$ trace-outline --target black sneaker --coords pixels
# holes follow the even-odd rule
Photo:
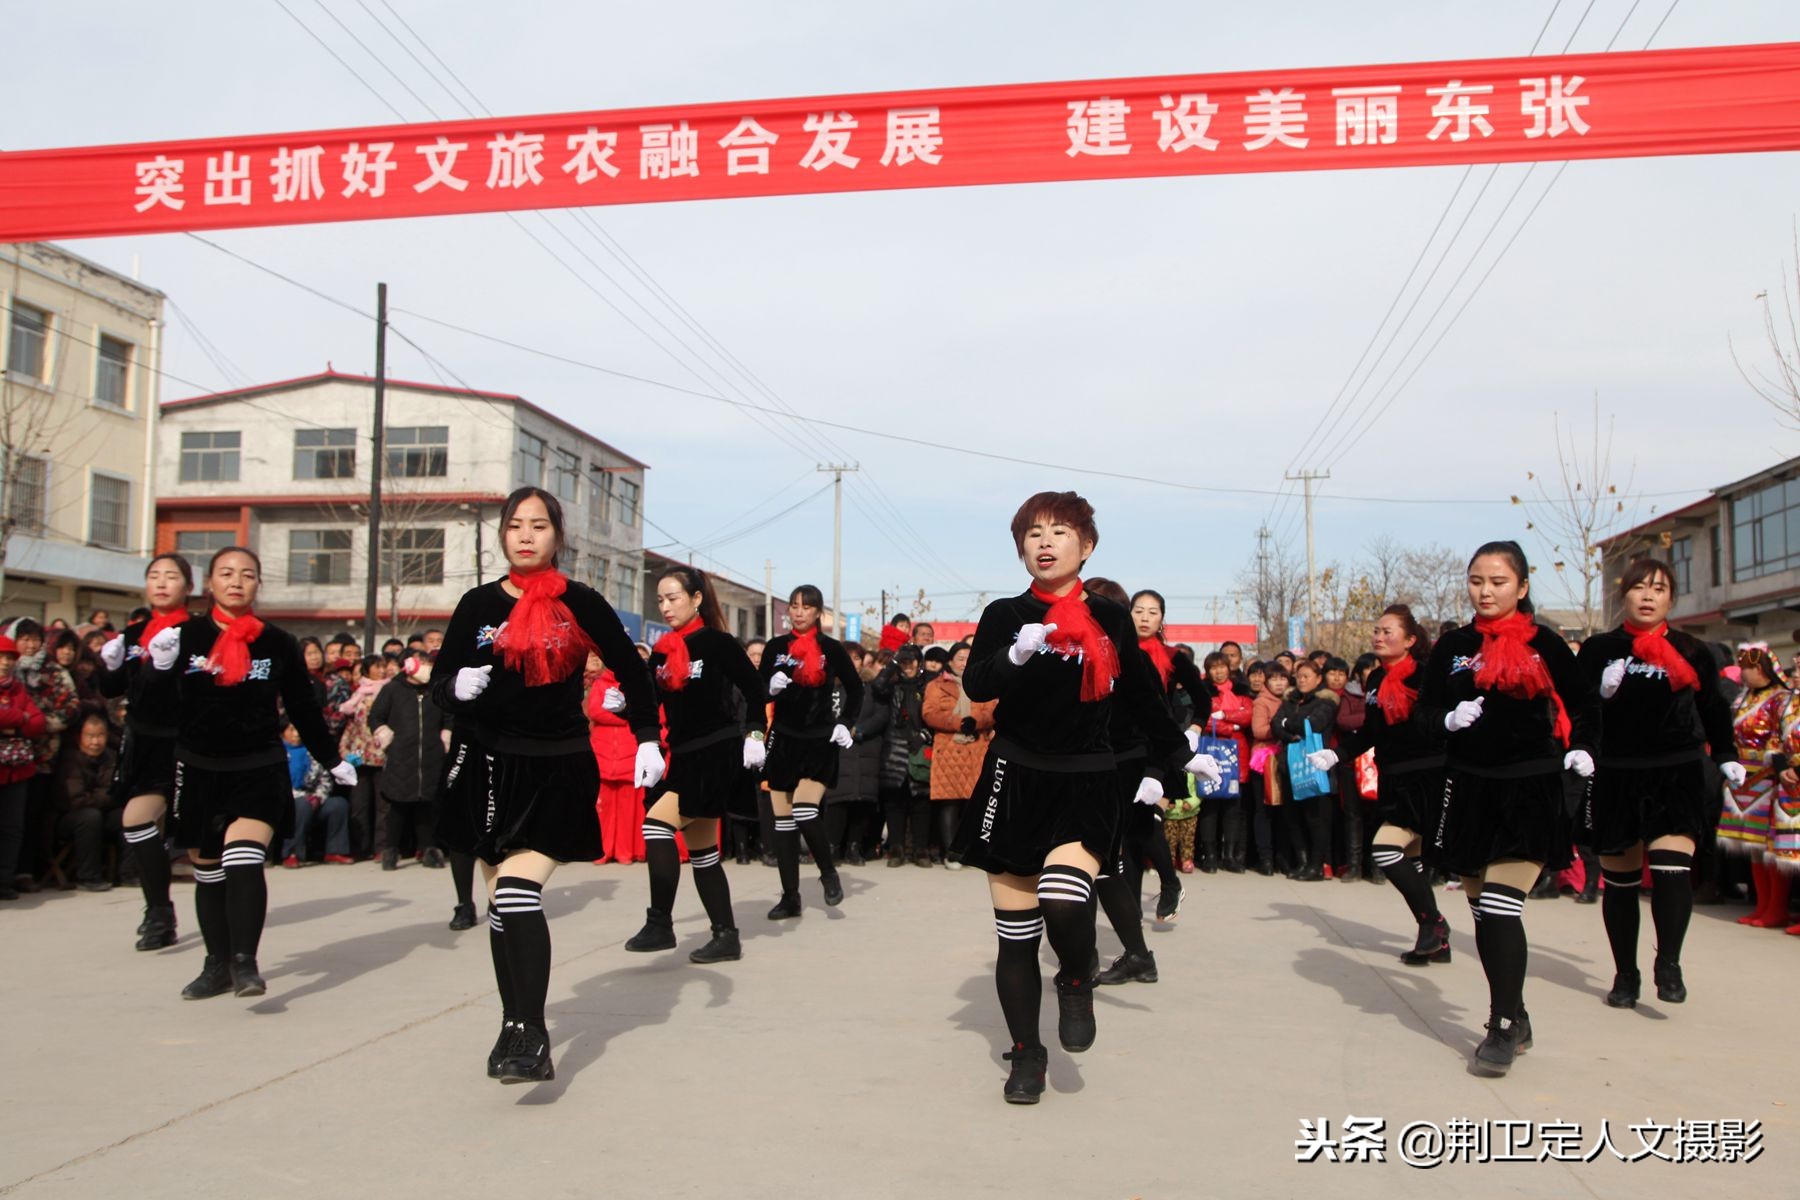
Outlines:
[[[1669,1003],[1684,1003],[1687,997],[1687,991],[1679,964],[1658,961],[1654,966],[1653,974],[1659,1000]]]
[[[1611,989],[1604,998],[1605,1005],[1616,1008],[1635,1008],[1639,999],[1641,990],[1641,974],[1635,971],[1616,973]]]
[[[678,942],[673,932],[671,917],[654,909],[646,909],[646,923],[640,931],[624,943],[624,949],[629,952],[642,953],[674,949]]]
[[[1172,924],[1178,920],[1185,894],[1184,890],[1179,885],[1172,891],[1164,891],[1160,893],[1156,909],[1156,920],[1163,923]]]
[[[1010,1104],[1037,1104],[1046,1087],[1047,1049],[1042,1045],[1029,1047],[1020,1044],[1003,1054],[1003,1058],[1012,1064],[1003,1090],[1004,1100]]]
[[[231,962],[230,971],[235,993],[239,997],[252,997],[261,996],[266,993],[266,982],[260,974],[257,962],[254,956],[246,954],[233,954]]]
[[[823,897],[826,907],[835,907],[841,904],[844,898],[844,891],[840,877],[834,871],[831,875],[822,877]]]
[[[152,951],[174,945],[177,939],[176,916],[174,906],[147,908],[145,921],[140,928],[140,935],[134,948],[139,951]]]
[[[1096,1037],[1096,1026],[1093,1001],[1095,982],[1091,972],[1085,979],[1065,978],[1059,973],[1056,979],[1059,1009],[1058,1034],[1063,1049],[1071,1053],[1084,1052],[1092,1046]]]
[[[800,896],[796,893],[784,893],[779,901],[767,912],[767,920],[778,920],[801,917],[803,908]]]
[[[712,931],[712,938],[703,946],[690,953],[689,958],[692,963],[701,964],[740,960],[742,956],[740,934],[736,928],[722,928],[715,926]]]
[[[1399,959],[1405,966],[1424,966],[1434,963],[1449,963],[1452,959],[1447,922],[1441,915],[1431,922],[1420,922],[1414,949],[1401,953]]]
[[[199,975],[182,989],[181,996],[185,1001],[211,998],[233,990],[233,983],[228,965],[223,959],[207,955]]]
[[[520,1026],[511,1020],[506,1019],[487,1059],[487,1074],[489,1078],[500,1079],[502,1062],[511,1054],[514,1040],[520,1031]]]
[[[547,1030],[539,1026],[520,1024],[515,1027],[511,1043],[498,1068],[498,1078],[504,1085],[528,1082],[546,1082],[554,1079],[554,1069],[550,1053]]]
[[[453,931],[463,931],[473,928],[477,922],[475,908],[473,903],[455,905],[453,916],[447,927]]]
[[[1143,955],[1127,952],[1116,959],[1110,967],[1096,975],[1094,981],[1096,985],[1111,986],[1133,982],[1156,983],[1159,977],[1153,952],[1146,951]]]
[[[1494,1016],[1486,1025],[1488,1033],[1476,1050],[1474,1065],[1477,1073],[1497,1077],[1506,1075],[1518,1055],[1531,1046],[1531,1036],[1528,1018],[1521,1015],[1520,1019],[1511,1021]]]
[[[398,869],[398,851],[392,847],[383,851],[380,857],[380,869],[384,871],[394,871]]]

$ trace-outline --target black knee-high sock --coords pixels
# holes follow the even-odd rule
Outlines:
[[[665,917],[672,913],[680,876],[680,856],[674,827],[658,819],[646,818],[642,826],[642,833],[645,843],[645,856],[650,882],[650,908]]]
[[[1042,991],[1039,949],[1045,926],[1039,908],[1022,910],[994,910],[998,944],[995,972],[996,989],[1010,1037],[1015,1046],[1040,1047],[1039,1026]]]
[[[820,811],[817,805],[796,803],[793,808],[793,815],[800,836],[804,837],[822,879],[829,879],[836,875],[830,840],[820,819]]]
[[[453,851],[449,853],[450,871],[458,905],[473,905],[473,879],[475,867],[474,855]]]
[[[1617,973],[1637,974],[1637,951],[1641,919],[1639,910],[1641,869],[1619,871],[1603,870],[1602,915]]]
[[[1095,959],[1096,941],[1095,919],[1096,911],[1092,877],[1080,868],[1064,865],[1045,866],[1038,879],[1037,894],[1046,936],[1058,957],[1062,978],[1086,979]]]
[[[502,1005],[503,1021],[510,1022],[516,1019],[516,1008],[515,993],[510,966],[507,958],[504,921],[498,908],[490,901],[487,913],[491,957],[498,992]]]
[[[1372,847],[1373,861],[1406,902],[1416,921],[1421,924],[1434,923],[1441,918],[1432,890],[1426,878],[1418,868],[1418,859],[1406,857],[1403,847],[1387,844],[1377,844]]]
[[[1522,991],[1526,972],[1528,946],[1522,919],[1526,893],[1516,888],[1485,882],[1478,902],[1481,918],[1477,926],[1477,945],[1490,988],[1490,1007],[1496,1017],[1517,1020],[1523,1009]]]
[[[230,958],[230,941],[226,873],[222,868],[216,865],[209,867],[196,866],[194,872],[194,893],[197,922],[201,930],[207,958],[223,962]]]
[[[503,923],[502,938],[513,990],[514,1018],[519,1022],[541,1028],[545,1022],[544,1011],[551,965],[551,942],[546,918],[542,906],[542,884],[520,877],[504,876],[495,880],[494,903]]]
[[[799,885],[799,836],[797,823],[791,815],[786,817],[777,814],[774,818],[774,849],[783,896],[797,893]]]
[[[1138,896],[1131,894],[1130,887],[1119,871],[1101,880],[1096,885],[1100,904],[1107,916],[1109,923],[1128,953],[1143,956],[1149,953],[1144,936],[1141,903]]]
[[[1651,911],[1657,940],[1656,961],[1678,965],[1693,906],[1692,856],[1681,851],[1652,849],[1648,853],[1652,884]]]
[[[252,839],[229,842],[223,848],[221,864],[225,874],[231,954],[255,957],[257,953],[267,912],[266,847]]]
[[[705,848],[690,848],[690,865],[692,869],[694,885],[712,927],[716,930],[736,929],[731,907],[730,889],[719,846]]]
[[[123,839],[137,866],[142,891],[147,907],[166,908],[170,906],[170,887],[171,871],[169,857],[156,822],[125,827],[122,831]]]

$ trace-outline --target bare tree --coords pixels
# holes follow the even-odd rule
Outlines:
[[[1748,368],[1739,357],[1735,344],[1728,341],[1734,363],[1749,387],[1776,411],[1782,424],[1791,429],[1800,429],[1800,226],[1795,228],[1792,260],[1780,266],[1779,313],[1766,288],[1754,298],[1762,304],[1764,334],[1773,364],[1770,368]]]
[[[1448,547],[1433,544],[1405,554],[1406,595],[1396,602],[1408,603],[1414,610],[1415,618],[1432,630],[1446,621],[1457,620],[1466,612],[1465,561],[1460,553]]]
[[[1265,537],[1261,541],[1262,549],[1239,573],[1234,590],[1241,603],[1253,614],[1258,633],[1259,646],[1265,650],[1285,647],[1289,618],[1304,612],[1306,589],[1305,562],[1288,547]]]

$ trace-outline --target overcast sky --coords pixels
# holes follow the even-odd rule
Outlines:
[[[520,393],[649,462],[646,543],[702,543],[806,501],[781,519],[711,550],[720,566],[757,582],[772,557],[777,589],[830,580],[832,508],[814,464],[839,455],[864,469],[845,486],[845,603],[925,588],[939,617],[966,616],[978,591],[1015,592],[1025,582],[1005,528],[1019,501],[1039,488],[1077,488],[1096,503],[1103,540],[1090,571],[1171,595],[1171,620],[1205,620],[1253,554],[1262,521],[1300,551],[1299,505],[1271,497],[1289,467],[1322,467],[1365,430],[1322,487],[1316,525],[1320,562],[1351,562],[1374,536],[1467,549],[1491,537],[1524,536],[1521,510],[1499,503],[1553,467],[1552,415],[1617,414],[1617,471],[1635,470],[1633,515],[1673,506],[1797,451],[1733,366],[1728,340],[1764,358],[1757,293],[1778,288],[1800,201],[1791,154],[1584,162],[1570,165],[1460,319],[1393,404],[1377,386],[1397,360],[1404,380],[1556,171],[1539,166],[1454,296],[1443,295],[1529,167],[1503,166],[1369,388],[1374,406],[1297,464],[1294,453],[1338,393],[1464,172],[1459,168],[1315,172],[914,191],[589,209],[596,222],[721,343],[799,413],[1041,460],[1239,491],[1214,494],[1016,466],[836,431],[804,452],[727,407],[557,364],[399,315],[395,321],[471,386]],[[497,115],[924,87],[1516,55],[1529,51],[1553,3],[1165,4],[470,4],[392,0],[393,8]],[[231,3],[33,5],[10,14],[9,92],[8,149],[389,124],[395,115],[294,20],[296,15],[411,121],[462,113],[370,15],[407,37],[379,0],[237,0]],[[392,305],[626,372],[715,389],[709,370],[659,348],[594,295],[603,291],[653,331],[652,323],[561,238],[627,280],[594,237],[566,215],[524,221],[578,270],[579,279],[500,214],[228,232],[210,238],[329,294],[372,307],[375,281],[389,282]],[[374,341],[367,323],[180,235],[79,241],[69,247],[163,289],[232,365],[225,372],[172,320],[166,370],[207,390],[336,368],[370,371]],[[1800,31],[1792,0],[1682,0],[1654,40],[1657,48],[1793,40]],[[1569,0],[1556,8],[1540,51],[1642,48],[1669,0]],[[400,345],[389,359],[395,376],[434,379],[419,355]],[[1454,224],[1491,169],[1480,167],[1460,194]],[[672,327],[680,322],[633,282],[629,291]],[[1404,505],[1357,502],[1358,495],[1430,500]],[[165,380],[165,399],[194,390]]]

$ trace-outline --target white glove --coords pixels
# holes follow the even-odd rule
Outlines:
[[[454,697],[461,702],[471,702],[484,692],[491,682],[490,676],[493,669],[492,664],[477,668],[463,668],[459,669],[453,688]]]
[[[1467,729],[1477,722],[1482,715],[1484,698],[1479,696],[1472,700],[1461,702],[1445,716],[1444,725],[1447,731],[1454,732]]]
[[[1747,777],[1747,770],[1741,763],[1733,761],[1721,764],[1720,769],[1725,781],[1733,788],[1739,788],[1743,786]]]
[[[764,766],[766,759],[766,746],[763,739],[747,737],[744,742],[743,751],[743,768],[749,770],[760,769]]]
[[[602,706],[606,711],[613,713],[622,713],[626,708],[626,700],[622,690],[616,687],[609,687],[603,695]]]
[[[841,748],[850,748],[854,742],[852,736],[847,727],[840,723],[834,726],[829,740],[835,745]]]
[[[1327,771],[1338,765],[1339,757],[1335,751],[1330,749],[1321,749],[1308,755],[1306,760],[1308,765],[1315,771]]]
[[[358,777],[356,767],[345,759],[331,769],[330,774],[335,781],[345,788],[355,788]]]
[[[1190,753],[1197,753],[1199,741],[1201,736],[1198,730],[1189,727],[1185,732],[1187,742]]]
[[[1618,659],[1609,663],[1602,672],[1599,689],[1602,699],[1610,699],[1618,690],[1624,680],[1626,672],[1626,660]]]
[[[643,789],[654,787],[664,778],[665,764],[661,750],[657,742],[640,743],[637,750],[634,777],[634,786]]]
[[[151,657],[153,668],[160,671],[171,669],[175,662],[179,648],[180,636],[177,626],[160,631],[150,642],[147,649]]]
[[[1210,784],[1217,784],[1222,778],[1222,768],[1216,759],[1209,755],[1197,754],[1185,764],[1184,770]]]
[[[1054,623],[1046,624],[1028,623],[1019,628],[1014,644],[1008,650],[1009,659],[1017,666],[1022,666],[1045,646],[1049,634],[1055,631],[1058,626]]]
[[[1591,756],[1587,751],[1578,749],[1570,751],[1566,754],[1563,765],[1564,769],[1572,771],[1580,777],[1584,779],[1592,777],[1595,770],[1595,765]]]
[[[99,654],[104,667],[109,671],[118,671],[124,663],[126,647],[123,636],[113,638],[102,645]]]
[[[778,671],[771,676],[768,686],[768,694],[772,697],[777,695],[788,687],[793,680],[784,672]]]
[[[396,733],[392,727],[384,725],[375,730],[373,736],[376,746],[384,751],[390,747],[395,739]]]
[[[1153,778],[1146,777],[1141,780],[1134,797],[1135,803],[1150,805],[1157,805],[1164,797],[1164,790],[1162,784]]]

